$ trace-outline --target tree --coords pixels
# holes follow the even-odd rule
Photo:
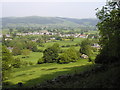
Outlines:
[[[21,54],[21,51],[19,47],[14,47],[12,51],[13,55],[16,55],[14,56],[19,55]]]
[[[120,40],[119,42],[120,38],[120,9],[116,6],[115,2],[109,2],[107,5],[103,6],[101,10],[98,10],[98,12],[96,14],[100,22],[97,25],[98,29],[100,32],[100,43],[102,50],[101,48],[100,54],[96,57],[95,62],[98,63],[107,63],[105,64],[118,61],[120,57]]]
[[[10,71],[14,62],[14,57],[13,59],[12,55],[6,47],[7,46],[2,46],[2,79],[5,80],[10,76]]]
[[[44,59],[42,58],[40,58],[37,63],[38,64],[40,64],[44,63]]]
[[[3,35],[2,41],[2,45],[6,45],[6,40],[5,42],[6,35]]]
[[[68,37],[72,42],[74,40],[74,36],[70,36]]]
[[[86,39],[82,41],[80,45],[80,53],[85,54],[90,58],[92,53],[91,42],[90,40]]]
[[[78,60],[80,56],[79,57],[77,50],[76,52],[75,48],[71,47],[68,49],[58,57],[58,63],[65,63],[74,62]]]
[[[38,51],[37,44],[36,43],[31,41],[27,41],[26,44],[26,48],[34,52],[37,52]]]
[[[20,68],[22,66],[22,62],[21,62],[20,58],[16,58],[14,61],[13,67],[16,68]]]
[[[48,48],[43,51],[43,58],[45,63],[46,63],[49,62],[47,63],[56,62],[58,56],[59,48],[60,50],[59,45],[60,44],[55,43],[54,45]]]
[[[69,63],[71,61],[70,58],[69,58],[67,53],[61,53],[63,54],[58,57],[58,62],[56,63],[61,63],[61,64],[65,63]]]
[[[45,44],[47,41],[50,37],[48,35],[44,35],[43,37],[42,35],[42,40],[43,38]]]
[[[38,38],[39,39],[35,42],[40,43],[44,43],[44,41],[42,37]]]
[[[62,41],[62,37],[55,35],[56,40],[58,40]]]
[[[22,56],[23,54],[26,58],[30,53],[30,50],[29,49],[26,49],[22,50]]]
[[[10,34],[12,34],[13,30],[11,27],[9,30]]]

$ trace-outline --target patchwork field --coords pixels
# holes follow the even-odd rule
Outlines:
[[[38,45],[38,49],[44,50],[48,47],[52,46],[54,43],[58,43],[60,46],[65,45],[65,46],[68,45],[76,45],[76,44],[81,42],[84,38],[75,38],[74,41],[69,40],[63,41],[52,42],[48,42],[44,44],[44,47],[39,47]],[[21,60],[31,62],[34,64],[36,64],[39,58],[40,58],[44,55],[43,54],[42,52],[31,52],[29,56],[30,57],[23,58],[22,59],[23,55],[14,56],[15,58],[19,57]],[[80,46],[72,46],[77,50],[81,49],[80,48]],[[64,50],[70,48],[68,47],[62,47],[60,48]]]

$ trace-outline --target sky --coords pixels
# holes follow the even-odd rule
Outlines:
[[[95,13],[96,13],[95,9],[98,8],[99,8],[105,5],[105,0],[84,0],[84,3],[83,0],[38,0],[40,1],[36,0],[28,0],[30,1],[26,0],[1,0],[0,4],[0,8],[3,8],[0,11],[2,14],[0,16],[5,17],[15,17],[13,16],[18,17],[31,16],[35,16],[52,17],[61,17],[78,18],[96,18]]]

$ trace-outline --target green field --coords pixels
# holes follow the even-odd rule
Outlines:
[[[69,40],[65,41],[49,42],[45,43],[44,42],[44,47],[39,47],[38,45],[38,49],[44,50],[48,47],[52,46],[54,43],[58,43],[60,46],[65,45],[76,45],[76,44],[81,42],[83,39],[84,38],[75,38],[74,41]],[[31,62],[34,64],[36,64],[39,58],[40,58],[44,55],[43,54],[42,52],[31,52],[29,56],[30,57],[23,58],[22,59],[23,55],[14,56],[14,58],[15,58],[19,57],[21,60]],[[78,51],[80,48],[80,46],[74,46],[74,48]],[[70,48],[68,47],[62,47],[60,48],[64,50]]]
[[[29,86],[29,87],[45,81],[45,80],[49,80],[54,78],[60,75],[71,74],[78,73],[83,71],[88,70],[92,68],[93,68],[94,64],[93,64],[87,61],[89,60],[86,59],[80,59],[82,60],[78,60],[77,62],[66,64],[65,64],[49,63],[36,65],[30,66],[19,68],[13,69],[11,75],[13,76],[8,80],[5,81],[11,83],[11,85],[15,85],[19,82],[25,83],[24,84],[25,87]]]
[[[74,41],[68,40],[61,41],[53,42],[49,42],[44,44],[46,48],[47,47],[51,46],[55,43],[57,43],[61,46],[62,45],[74,45],[81,42],[81,41],[85,39],[83,38],[75,38]]]
[[[40,83],[42,83],[47,80],[53,79],[58,76],[61,75],[72,74],[77,73],[88,70],[94,67],[96,65],[91,62],[88,62],[88,59],[81,59],[76,62],[72,62],[68,64],[49,63],[39,64],[37,64],[38,59],[42,57],[43,55],[43,53],[41,52],[32,52],[32,50],[29,56],[30,57],[23,58],[23,55],[14,56],[14,58],[15,58],[19,57],[21,60],[29,62],[31,62],[35,65],[28,66],[24,66],[20,68],[13,68],[11,73],[11,77],[7,80],[4,82],[9,82],[8,88],[9,87],[14,87],[12,86],[16,87],[16,84],[20,82],[22,82],[24,85],[24,87],[30,87],[36,85]],[[42,47],[38,46],[38,49],[44,50],[46,48],[51,46],[55,43],[58,43],[60,46],[73,45],[72,47],[73,47],[78,51],[80,48],[80,46],[73,46],[76,45],[78,43],[79,43],[84,39],[82,38],[75,38],[74,41],[68,40],[63,41],[51,42],[44,43],[44,47]],[[63,49],[64,50],[69,48],[71,47],[62,47],[59,49]],[[93,59],[96,57],[93,55],[92,59]]]
[[[14,56],[14,58],[18,58],[17,57],[24,61],[31,62],[35,64],[37,63],[38,59],[42,57],[43,55],[43,53],[39,52],[31,52],[29,56],[30,57],[23,58],[22,59],[23,55]]]

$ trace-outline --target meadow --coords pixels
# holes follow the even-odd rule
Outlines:
[[[50,80],[56,78],[58,76],[63,75],[67,75],[77,73],[79,73],[83,71],[92,69],[95,65],[91,62],[88,62],[88,59],[81,59],[76,62],[71,63],[67,64],[62,64],[52,63],[48,63],[35,65],[19,68],[13,69],[11,73],[11,77],[10,79],[5,81],[5,82],[9,82],[10,86],[9,84],[8,87],[17,87],[17,85],[16,84],[20,82],[24,84],[24,87],[31,87],[38,84],[39,83],[41,83],[47,80]]]

